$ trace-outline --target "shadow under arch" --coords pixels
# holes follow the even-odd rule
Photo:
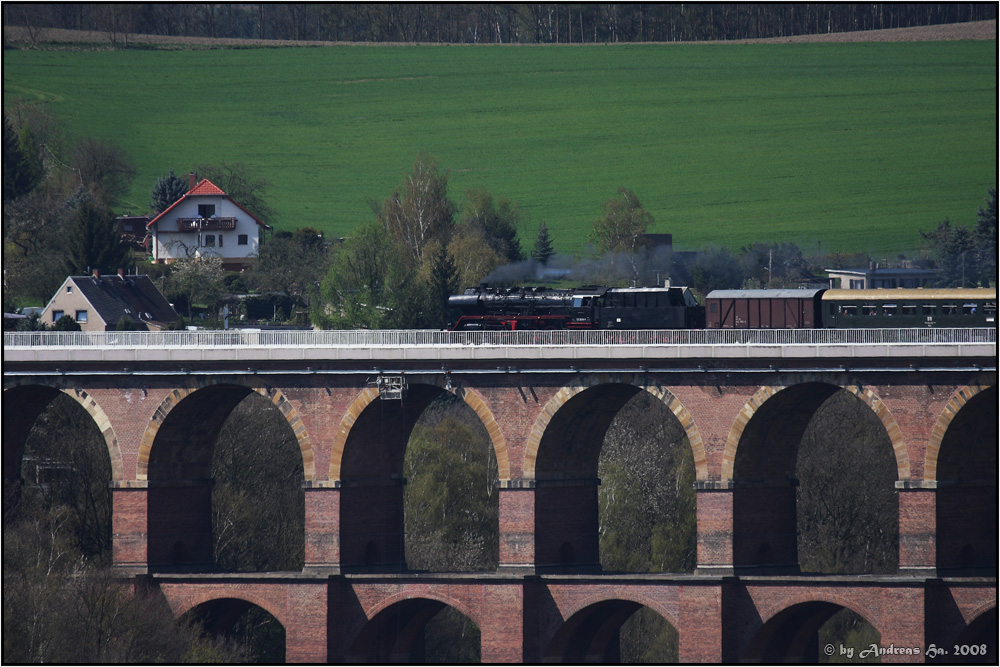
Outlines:
[[[449,387],[446,379],[436,376],[419,376],[420,384],[436,387],[442,392],[448,392],[458,397],[475,412],[489,436],[497,462],[499,477],[502,482],[510,480],[510,463],[506,440],[489,406],[477,392],[463,387]],[[381,397],[378,388],[371,387],[363,390],[351,405],[342,419],[332,444],[329,477],[330,481],[342,481],[345,451],[355,426],[370,405]],[[367,425],[363,420],[358,428],[363,428]]]
[[[621,598],[590,603],[571,613],[551,638],[542,656],[542,662],[557,662],[573,664],[596,663],[614,663],[621,662],[620,634],[623,626],[635,613],[644,608],[651,610],[673,628],[677,628],[677,619],[645,601]]]
[[[956,434],[960,429],[965,438],[974,438],[976,443],[991,435],[988,429],[991,423],[995,432],[996,425],[997,389],[992,386],[973,385],[960,388],[947,403],[932,429],[926,450],[924,469],[924,476],[927,481],[939,481],[938,470],[942,447],[946,442],[955,442]],[[949,433],[953,424],[966,407],[971,403],[970,412],[977,412],[973,420],[968,418],[968,412],[956,423],[956,430]],[[995,437],[987,442],[990,446],[997,441]],[[994,410],[992,415],[988,413],[990,406]],[[973,468],[977,463],[970,460]],[[951,467],[955,468],[955,462],[951,462]]]
[[[836,614],[845,609],[855,614],[879,632],[865,615],[845,601],[832,599],[800,601],[785,607],[763,622],[746,646],[739,661],[770,664],[787,663],[800,664],[818,662],[820,654],[819,635],[820,628]]]
[[[665,388],[651,383],[641,374],[598,373],[582,376],[580,384],[561,388],[546,404],[536,419],[526,443],[524,466],[525,481],[534,487],[534,514],[535,566],[542,570],[568,572],[595,572],[601,570],[598,495],[598,465],[605,437],[613,421],[627,403],[643,391],[652,398],[651,403],[662,405],[678,421],[692,451],[696,476],[707,477],[707,467],[702,439],[692,418],[680,401]]]
[[[431,594],[420,597],[394,596],[377,607],[375,613],[355,637],[345,661],[356,663],[405,663],[424,662],[427,658],[424,645],[425,633],[428,625],[435,616],[447,608],[454,610],[478,628],[476,618],[457,600]],[[482,656],[480,645],[478,655]]]
[[[280,390],[246,379],[197,378],[189,386],[173,390],[156,409],[141,440],[136,477],[147,485],[147,560],[150,568],[192,571],[215,569],[212,501],[212,468],[215,445],[223,426],[237,405],[254,393],[275,407],[295,439],[302,461],[304,482],[315,478],[314,458],[308,435],[296,410]]]
[[[997,453],[998,427],[996,387],[967,386],[958,390],[947,404],[933,429],[927,450],[925,474],[936,488],[936,562],[938,570],[957,574],[995,576],[997,563]]]
[[[902,432],[888,408],[871,389],[862,385],[847,384],[843,385],[823,380],[817,382],[808,382],[783,386],[762,386],[746,403],[733,423],[724,449],[721,476],[722,481],[733,481],[737,475],[737,460],[746,458],[746,452],[741,454],[740,449],[745,434],[749,434],[747,430],[755,416],[764,415],[769,421],[775,419],[775,415],[765,415],[771,407],[765,407],[768,401],[774,399],[785,403],[784,410],[801,409],[806,420],[797,419],[778,425],[783,435],[799,433],[799,440],[786,440],[783,454],[788,455],[791,447],[796,447],[808,421],[817,407],[840,388],[855,396],[872,410],[876,417],[883,425],[891,443],[896,461],[898,480],[910,479],[910,462]],[[814,387],[807,389],[805,395],[791,400],[788,391],[819,384],[822,388]],[[794,400],[795,406],[786,405]],[[770,425],[763,427],[769,430]]]
[[[506,442],[494,417],[483,399],[473,390],[452,387],[444,376],[406,375],[407,386],[401,397],[382,395],[375,386],[363,390],[347,410],[333,441],[330,468],[330,480],[339,490],[340,566],[357,571],[401,571],[406,569],[404,518],[404,458],[411,433],[426,409],[440,396],[451,394],[461,399],[475,414],[489,437],[502,480],[509,477],[509,459]]]
[[[307,431],[298,412],[279,389],[246,378],[217,379],[196,379],[189,386],[173,390],[158,406],[144,432],[139,448],[136,480],[149,480],[150,461],[157,438],[166,421],[174,410],[186,399],[200,391],[236,388],[243,390],[215,404],[205,406],[194,416],[207,418],[200,428],[203,434],[212,428],[217,432],[225,418],[242,399],[251,392],[255,392],[273,404],[288,423],[298,442],[303,464],[304,482],[314,481],[316,476],[314,454]],[[188,429],[198,429],[198,424],[189,424]],[[238,400],[231,400],[238,394]]]
[[[651,384],[642,376],[631,374],[618,374],[612,375],[598,374],[586,376],[582,384],[563,387],[545,405],[533,425],[526,441],[523,470],[525,480],[539,479],[538,460],[544,439],[551,423],[556,419],[561,409],[579,394],[603,385],[626,385],[632,388],[616,396],[616,402],[621,401],[613,410],[610,405],[595,417],[601,417],[600,421],[606,421],[604,431],[609,423],[608,414],[612,416],[638,391],[644,390],[663,403],[678,420],[686,433],[693,454],[697,481],[708,480],[707,460],[701,434],[690,412],[669,390],[658,384]]]
[[[910,464],[902,432],[889,410],[870,388],[845,382],[846,378],[820,376],[790,385],[761,387],[746,403],[733,423],[724,451],[721,481],[732,488],[732,566],[741,570],[775,573],[790,573],[799,571],[797,497],[797,463],[804,436],[818,410],[838,392],[845,392],[865,406],[860,414],[871,411],[872,418],[880,424],[892,449],[895,481],[909,476]]]
[[[966,650],[965,654],[951,655],[944,659],[939,658],[936,662],[949,662],[965,664],[998,664],[997,634],[998,620],[997,608],[994,604],[976,614],[966,627],[953,642],[952,646],[957,647],[959,651]]]
[[[242,597],[233,596],[219,597],[207,596],[196,601],[188,601],[186,608],[176,610],[176,615],[180,620],[198,624],[204,633],[213,637],[226,636],[232,638],[234,634],[244,635],[238,638],[245,647],[255,654],[248,657],[253,661],[273,664],[285,662],[287,626],[275,609],[266,600],[258,599],[250,594]],[[243,632],[234,632],[242,625]],[[246,623],[248,615],[253,617]]]
[[[111,421],[96,399],[87,392],[66,382],[42,383],[28,381],[15,383],[5,387],[3,394],[3,477],[5,481],[20,478],[20,463],[26,441],[33,425],[44,409],[61,393],[73,399],[88,413],[100,432],[107,447],[111,470],[111,483],[121,483],[124,479],[124,470],[121,450]]]

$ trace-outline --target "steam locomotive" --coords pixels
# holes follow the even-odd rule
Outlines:
[[[878,328],[950,327],[959,328],[996,326],[996,289],[896,289],[862,290],[814,289],[718,290],[707,294],[704,306],[700,305],[688,287],[670,286],[659,288],[616,288],[589,286],[567,289],[536,287],[498,288],[483,285],[449,297],[449,306],[462,314],[448,329],[458,331],[473,330],[618,329],[671,329]]]

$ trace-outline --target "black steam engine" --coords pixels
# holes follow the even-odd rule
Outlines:
[[[449,306],[461,312],[461,317],[448,328],[452,330],[534,330],[557,329],[663,329],[700,328],[704,326],[704,311],[687,287],[639,288],[611,288],[600,286],[588,286],[570,289],[554,289],[543,287],[494,288],[483,285],[449,297]]]

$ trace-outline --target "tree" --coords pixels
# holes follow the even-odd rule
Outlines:
[[[427,310],[427,321],[436,326],[441,327],[448,323],[451,313],[448,304],[449,297],[458,291],[457,274],[454,263],[445,248],[438,246],[432,258],[431,272],[428,291],[429,299]]]
[[[683,267],[690,278],[691,285],[704,295],[715,289],[732,289],[739,288],[747,276],[737,257],[729,250],[720,246],[707,246],[684,262]]]
[[[304,504],[302,456],[294,433],[276,408],[256,393],[250,393],[234,409],[221,428],[213,449],[212,468],[213,487],[212,492],[213,531],[215,563],[224,570],[244,572],[301,570],[304,563]]]
[[[798,531],[799,560],[804,571],[840,574],[893,573],[898,567],[898,499],[894,484],[897,475],[896,462],[891,443],[881,423],[867,405],[846,391],[838,391],[820,406],[803,435],[796,462]]]
[[[647,230],[654,222],[651,214],[643,208],[636,194],[628,188],[619,187],[617,195],[606,200],[602,205],[604,215],[594,222],[590,238],[601,254],[610,252],[633,253],[646,246],[644,236]]]
[[[211,181],[233,199],[259,219],[267,224],[273,224],[277,217],[276,211],[266,202],[266,191],[273,185],[269,180],[254,173],[249,166],[241,162],[228,163],[224,162],[217,165],[199,165],[196,170],[201,177]]]
[[[318,291],[317,287],[318,279],[328,272],[331,258],[321,231],[308,227],[298,229],[294,233],[280,232],[260,248],[258,258],[253,267],[248,273],[248,282],[260,291],[284,293],[293,299],[296,306],[300,306],[308,311]]]
[[[77,143],[71,157],[71,164],[77,173],[83,186],[90,192],[93,197],[103,202],[106,206],[111,207],[119,203],[128,192],[131,181],[135,177],[136,170],[122,148],[111,142],[106,142],[91,138],[84,138]]]
[[[744,276],[743,281],[754,280],[760,285],[767,288],[794,287],[803,276],[807,266],[798,246],[791,243],[755,243],[743,248],[740,253],[739,261]]]
[[[334,249],[330,268],[320,283],[320,298],[312,310],[312,321],[326,328],[358,327],[379,328],[387,315],[386,307],[390,300],[390,278],[391,268],[397,257],[393,250],[392,238],[380,223],[374,222],[358,227],[357,232]]]
[[[157,180],[152,189],[150,195],[151,199],[149,205],[151,209],[155,213],[159,213],[165,210],[182,197],[187,191],[187,187],[181,179],[175,176],[173,170],[170,170],[169,175],[161,177]]]
[[[447,248],[447,252],[456,270],[456,278],[455,285],[459,288],[475,285],[497,267],[505,264],[504,259],[486,243],[480,230],[476,228],[459,227]]]
[[[16,134],[5,117],[4,124],[4,199],[17,198],[30,192],[40,184],[44,176],[44,167],[41,155],[41,148],[37,142],[30,127],[25,125]]]
[[[44,302],[49,299],[65,277],[65,249],[67,245],[67,235],[64,229],[68,225],[67,218],[73,219],[73,210],[67,201],[47,188],[37,188],[31,192],[16,199],[4,201],[3,210],[3,256],[4,274],[3,295],[5,304],[15,304],[28,299]]]
[[[447,174],[439,173],[436,161],[424,154],[420,154],[414,163],[412,172],[397,189],[376,208],[376,215],[400,246],[416,264],[422,263],[426,246],[433,240],[446,245],[451,237],[454,225],[455,206],[447,197]]]
[[[977,222],[974,234],[980,255],[980,285],[984,287],[997,284],[997,189],[990,189],[984,207],[980,207],[977,213]]]
[[[445,571],[494,571],[499,562],[498,521],[499,504],[495,488],[498,478],[497,462],[488,435],[476,416],[459,400],[447,393],[427,409],[414,429],[407,446],[404,461],[407,484],[404,488],[404,508],[407,564],[409,568]]]
[[[467,191],[465,195],[466,202],[460,220],[461,224],[481,231],[484,242],[507,263],[519,262],[524,259],[518,238],[518,230],[521,220],[521,215],[517,205],[505,198],[495,200],[489,192],[482,188],[475,188]]]
[[[130,248],[121,242],[121,236],[117,231],[114,217],[107,209],[95,202],[87,200],[80,207],[77,213],[76,222],[70,237],[66,267],[70,275],[87,275],[92,270],[112,271],[132,267],[132,262]]]
[[[978,281],[978,255],[973,234],[964,226],[952,226],[951,221],[946,218],[932,232],[921,232],[925,245],[938,271],[937,283],[939,287],[966,287],[975,285]]]
[[[547,225],[543,222],[539,229],[533,249],[531,254],[531,258],[542,265],[546,265],[548,261],[554,253],[553,245],[548,232]]]
[[[193,317],[193,306],[196,301],[214,306],[223,293],[224,277],[221,257],[203,256],[195,258],[184,258],[174,263],[166,286],[166,293],[175,299],[186,301],[189,320]]]

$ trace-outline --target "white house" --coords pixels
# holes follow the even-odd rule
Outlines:
[[[261,230],[271,228],[244,208],[208,179],[204,179],[196,184],[192,173],[190,190],[176,202],[154,217],[147,225],[151,238],[151,248],[155,264],[168,264],[187,257],[216,256],[222,258],[224,268],[237,271],[258,255]]]

